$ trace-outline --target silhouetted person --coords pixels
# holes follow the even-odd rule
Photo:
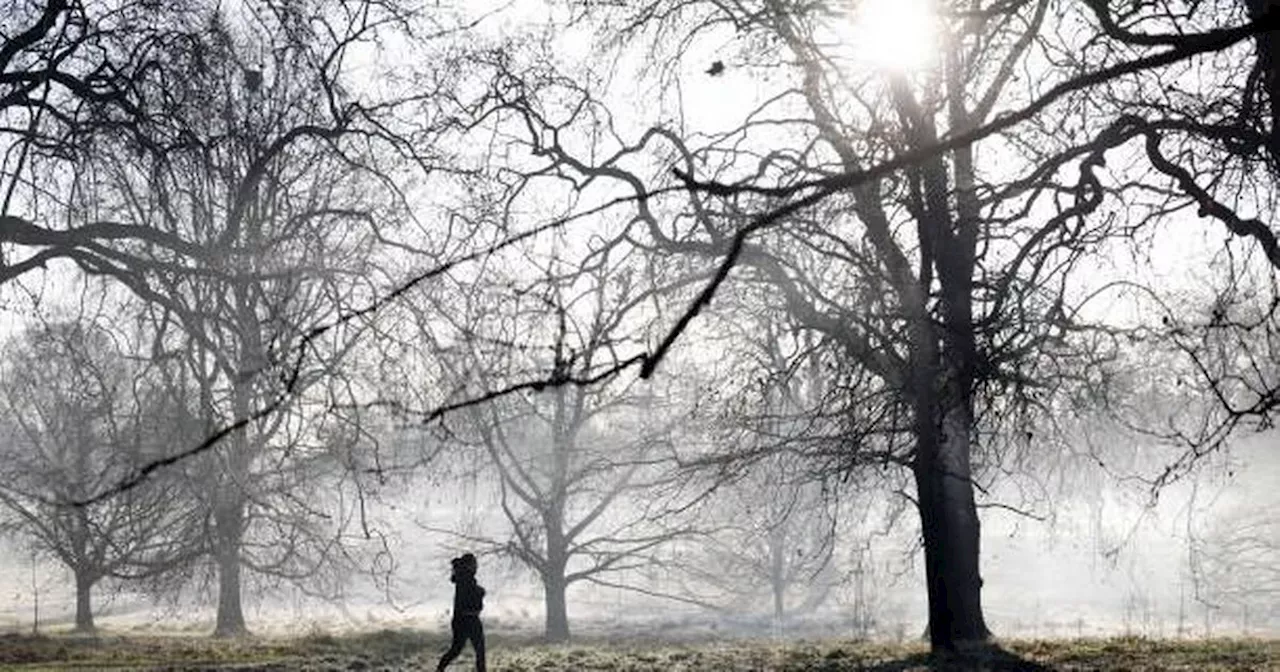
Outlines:
[[[477,560],[473,554],[467,553],[451,560],[452,572],[450,580],[455,584],[455,593],[451,626],[452,630],[452,644],[442,657],[437,667],[437,672],[441,672],[458,656],[469,639],[471,643],[476,657],[475,669],[479,672],[486,672],[485,641],[480,615],[483,607],[484,588],[476,583]]]

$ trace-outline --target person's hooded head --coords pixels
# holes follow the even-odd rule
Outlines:
[[[474,577],[477,569],[477,561],[474,555],[470,553],[467,553],[462,556],[451,559],[452,574],[451,579],[455,581],[464,577],[469,578]]]

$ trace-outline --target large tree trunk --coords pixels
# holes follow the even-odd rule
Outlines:
[[[914,326],[911,389],[917,446],[914,469],[924,547],[929,613],[928,635],[933,652],[969,649],[990,639],[981,606],[980,533],[970,463],[973,427],[972,392],[974,349],[966,283],[954,281],[966,277],[953,266],[941,275],[953,283],[943,282],[944,306],[948,324],[940,349],[932,324],[919,318]],[[942,264],[955,263],[955,259],[942,258]]]
[[[241,570],[240,547],[243,529],[243,506],[231,505],[217,509],[215,513],[216,544],[215,555],[218,569],[219,593],[214,637],[239,637],[247,634],[241,599]]]
[[[82,506],[74,509],[72,521],[70,542],[72,561],[70,565],[73,572],[76,591],[76,608],[75,633],[90,634],[95,631],[91,606],[91,588],[97,579],[90,572],[99,568],[100,561],[90,547],[92,534],[88,507]],[[83,448],[75,452],[75,481],[73,485],[73,491],[77,497],[83,498],[90,491],[85,485],[92,477],[89,465],[89,451]],[[93,440],[91,436],[82,436],[82,446],[88,446]],[[87,433],[89,428],[82,426],[80,430]]]
[[[546,613],[545,628],[545,639],[549,642],[564,642],[569,640],[570,634],[567,613],[566,591],[567,587],[563,570],[557,573],[553,572],[543,575]]]
[[[76,612],[74,632],[81,634],[92,634],[96,632],[91,605],[91,590],[95,580],[82,570],[76,570],[75,574],[76,594]]]
[[[956,211],[948,212],[946,193],[946,164],[939,159],[931,164],[932,179],[925,189],[934,218],[924,235],[930,238],[937,274],[942,323],[940,331],[921,325],[929,334],[929,381],[916,389],[918,454],[915,472],[926,558],[926,577],[930,601],[930,641],[933,651],[972,649],[991,638],[981,607],[980,532],[970,462],[974,436],[974,390],[979,359],[973,315],[973,297],[981,210],[976,197],[972,147],[959,147],[951,153]],[[953,43],[946,56],[949,125],[954,129],[967,129],[975,123],[965,108],[964,58]],[[936,138],[936,129],[928,128],[929,137]],[[925,296],[930,288],[926,285],[920,289]]]
[[[929,637],[934,651],[965,649],[967,645],[985,642],[990,634],[984,619],[981,603],[982,582],[979,569],[980,531],[969,465],[969,429],[961,409],[947,412],[942,431],[921,442],[915,474],[925,551],[926,577],[929,601]]]
[[[245,490],[249,482],[252,441],[248,427],[242,427],[233,433],[227,446],[230,451],[227,461],[228,470],[217,494],[218,502],[215,512],[216,556],[219,575],[219,597],[214,637],[240,637],[248,634],[243,613],[241,597],[241,548],[245,531],[245,517],[247,501]],[[242,374],[245,378],[235,382],[233,390],[233,410],[236,420],[249,417],[252,392],[249,381],[253,374]],[[241,366],[244,372],[255,372],[252,358],[242,357]],[[237,295],[244,325],[246,303],[238,288]]]
[[[545,637],[548,642],[566,642],[570,636],[566,598],[569,539],[566,538],[564,513],[566,508],[570,454],[573,448],[574,432],[566,386],[556,388],[552,430],[553,451],[551,494],[548,505],[542,513],[546,536],[546,561],[542,576],[544,587],[546,612]],[[563,339],[556,344],[556,362],[562,361]],[[582,398],[580,394],[576,399],[580,406]]]

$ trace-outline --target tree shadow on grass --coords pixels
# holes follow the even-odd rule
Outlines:
[[[979,670],[993,672],[1050,672],[1053,668],[1022,657],[1015,653],[991,644],[979,650],[957,653],[921,653],[863,668],[867,672],[914,672],[920,670],[926,670],[944,672],[966,672]]]

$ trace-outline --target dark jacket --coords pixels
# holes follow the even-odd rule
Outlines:
[[[478,585],[474,574],[455,572],[450,579],[456,584],[453,611],[455,617],[465,615],[479,615],[483,608],[483,598],[485,594],[485,589]]]

